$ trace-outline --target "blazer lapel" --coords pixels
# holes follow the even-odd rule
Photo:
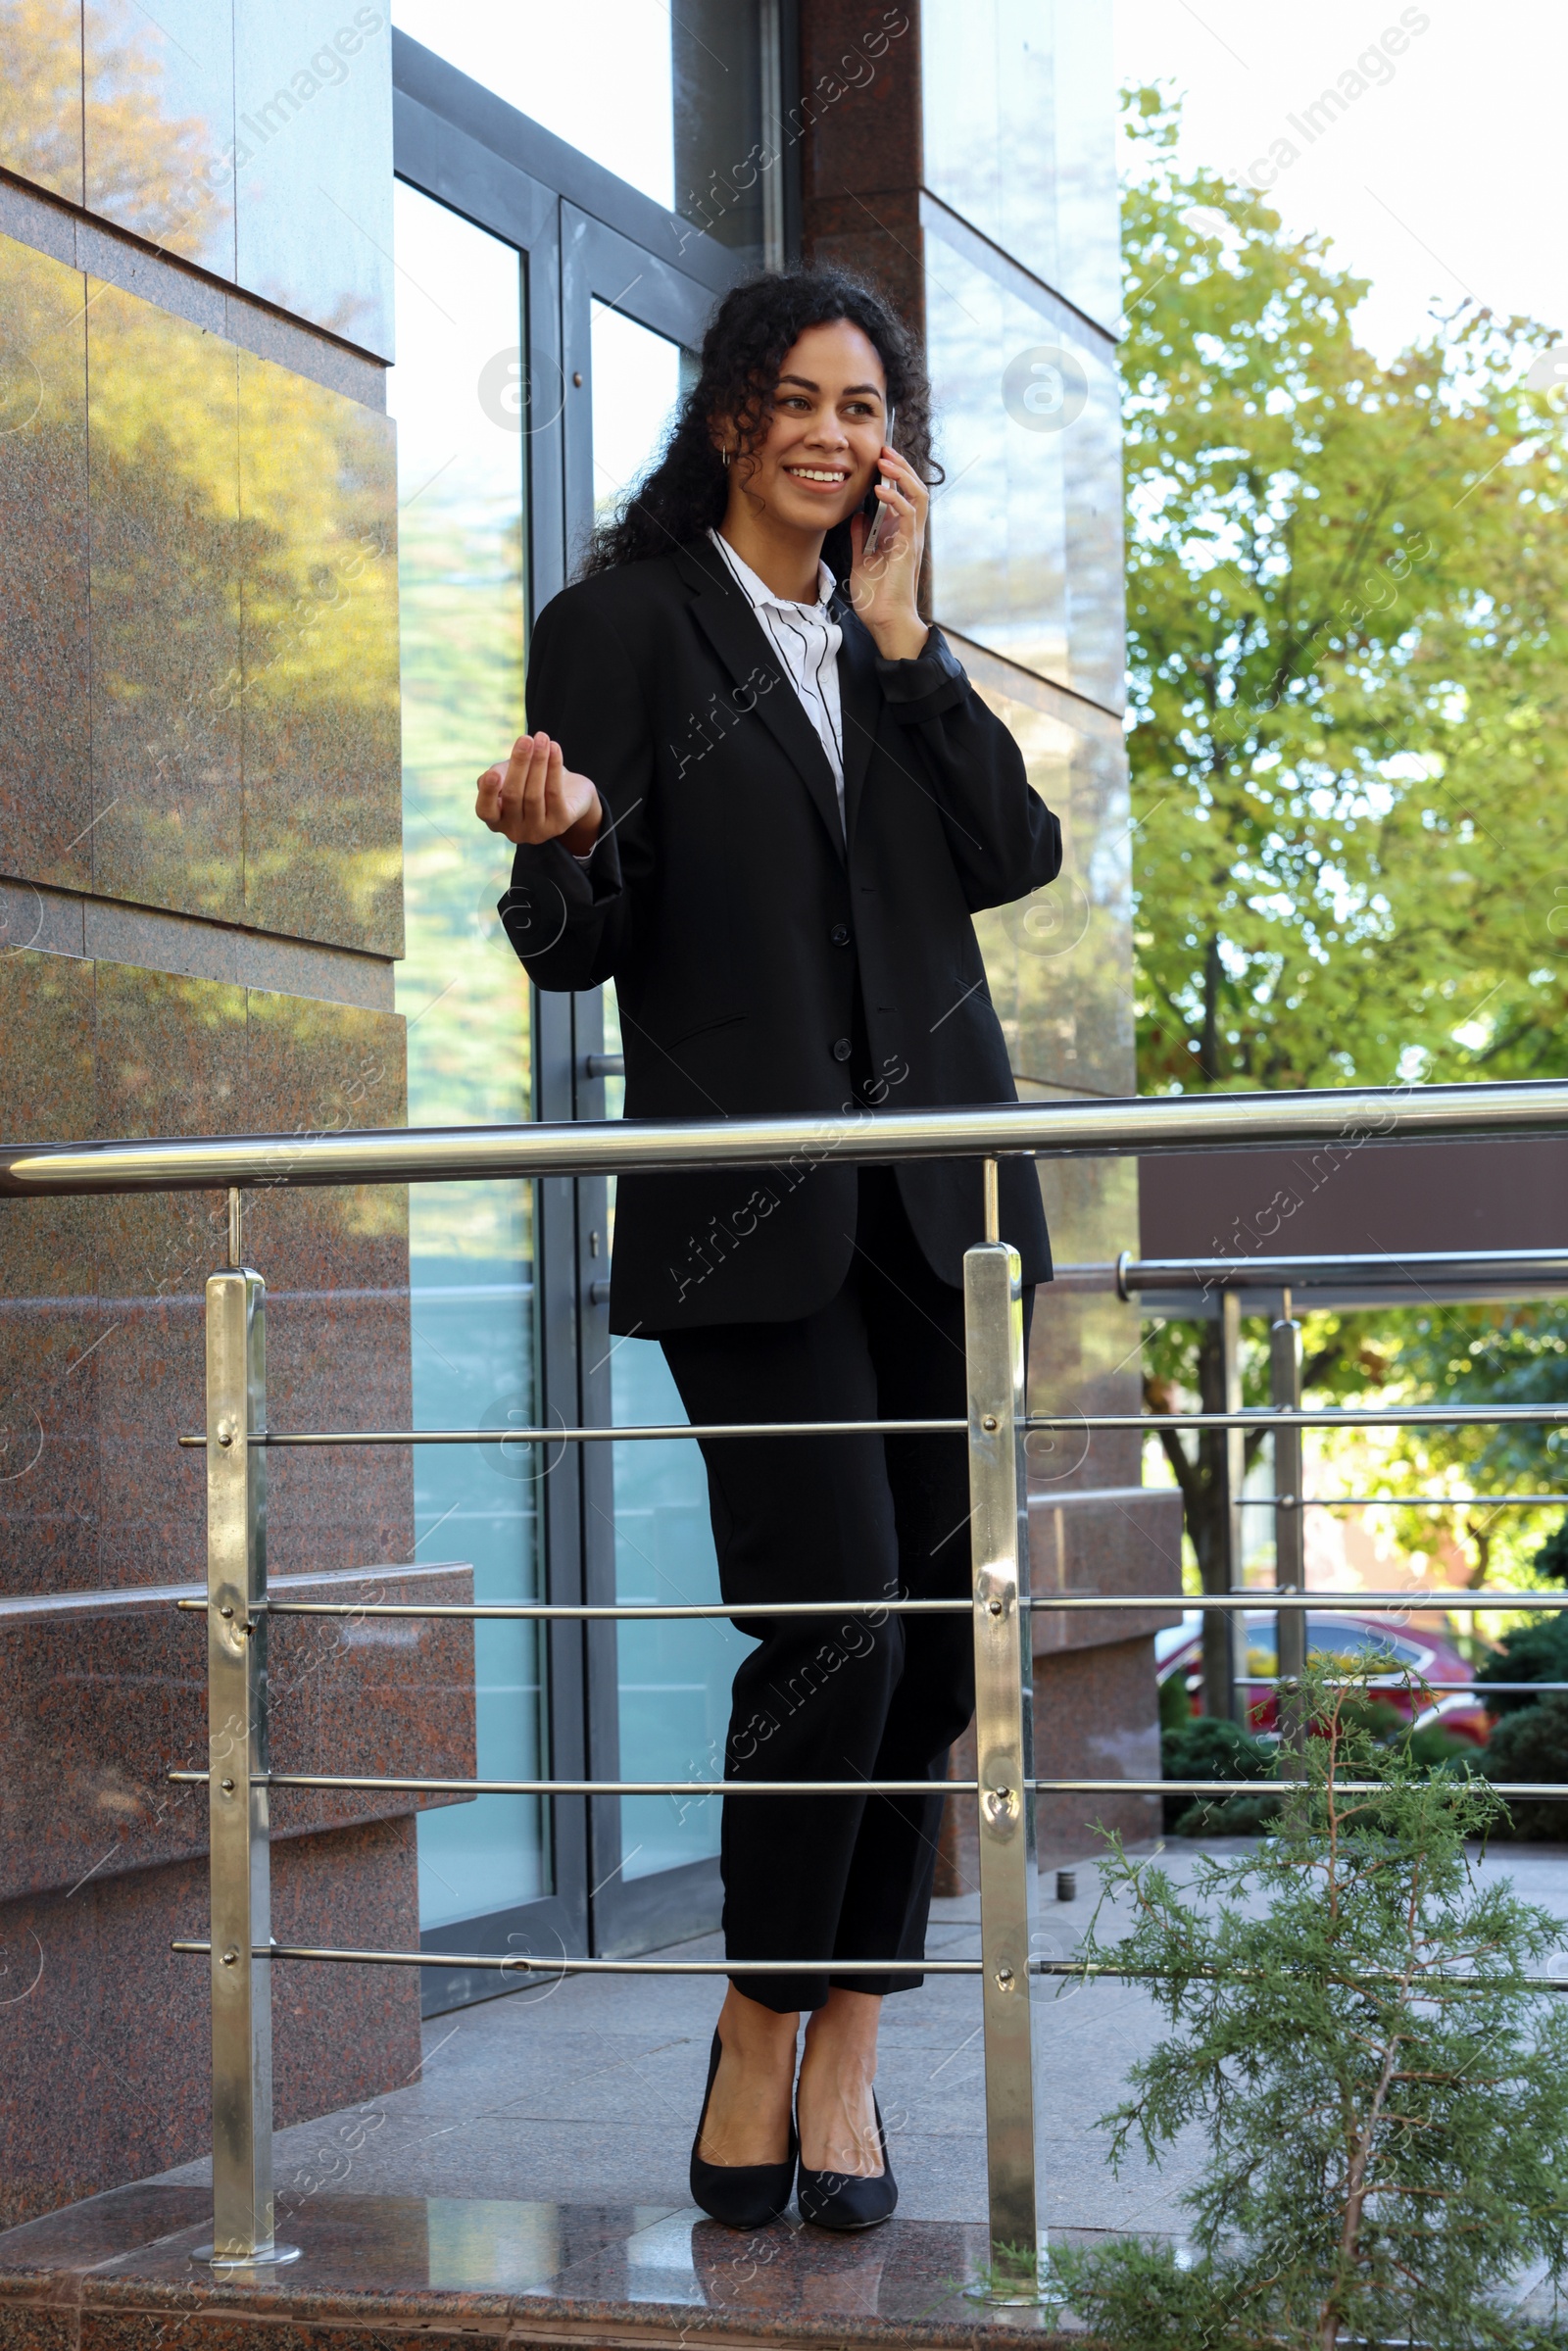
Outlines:
[[[844,594],[835,599],[834,612],[843,629],[843,643],[838,665],[841,705],[847,833],[851,844],[854,840],[868,764],[884,704],[875,666],[875,643]]]
[[[710,556],[712,567],[695,545],[682,549],[678,560],[683,576],[697,591],[693,604],[694,616],[726,666],[742,699],[737,707],[755,710],[802,777],[841,857],[845,855],[844,827],[841,822],[835,778],[816,733],[741,588],[719,570],[717,559]]]

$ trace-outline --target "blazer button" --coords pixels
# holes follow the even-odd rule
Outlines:
[[[833,926],[830,932],[830,939],[832,944],[841,948],[849,945],[851,937],[850,929],[846,924],[838,923]]]
[[[835,1042],[832,1049],[833,1056],[838,1062],[846,1062],[852,1057],[853,1050],[852,1040],[845,1038],[841,1038]]]

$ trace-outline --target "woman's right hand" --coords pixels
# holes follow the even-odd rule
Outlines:
[[[566,769],[561,748],[546,732],[516,739],[509,758],[479,775],[475,811],[480,821],[515,844],[538,845],[558,838],[573,856],[586,856],[598,837],[604,813],[596,787],[588,777]]]

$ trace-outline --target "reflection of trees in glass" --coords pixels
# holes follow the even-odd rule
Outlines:
[[[95,768],[101,798],[125,795],[99,848],[119,840],[130,895],[348,944],[395,949],[398,881],[396,602],[393,476],[387,424],[358,404],[250,356],[130,295],[88,282],[86,287],[92,508]],[[244,836],[215,796],[235,786],[242,755],[248,794]]]
[[[1065,864],[1057,882],[1011,906],[984,910],[975,919],[991,998],[1004,1031],[1012,1071],[1021,1086],[1124,1092],[1130,1081],[1124,931],[1128,876],[1121,788],[1091,773],[1093,754],[1061,719],[1006,696],[986,694],[1023,750],[1031,783],[1061,818]]]
[[[232,113],[232,37],[225,11],[185,12],[179,41],[151,13],[103,0],[88,0],[82,24],[86,201],[89,209],[174,252],[232,274],[232,171],[227,138]]]
[[[237,533],[237,378],[234,347],[116,288],[86,281],[91,563],[93,774],[101,819],[93,842],[95,883],[113,894],[234,920],[244,913],[243,841],[237,825],[240,768],[240,586]]]
[[[494,912],[510,872],[510,850],[476,825],[472,811],[474,777],[521,728],[523,643],[521,514],[480,500],[449,508],[430,492],[406,509],[401,532],[405,896],[408,954],[397,974],[398,1005],[409,1018],[410,1116],[417,1124],[523,1121],[532,1113],[528,986]],[[417,1248],[443,1254],[506,1255],[512,1251],[512,1187],[438,1188],[418,1209]]]
[[[244,747],[248,814],[266,787],[265,826],[247,826],[246,890],[250,920],[394,952],[402,945],[399,903],[398,639],[394,458],[391,429],[382,416],[283,368],[240,355],[242,561],[244,588]]]
[[[6,68],[0,77],[0,160],[8,170],[74,202],[81,203],[82,187],[81,65],[79,8],[53,0],[0,0],[0,52]]]

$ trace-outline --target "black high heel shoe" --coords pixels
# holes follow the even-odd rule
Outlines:
[[[710,2096],[723,2051],[719,2033],[714,2030],[707,2086],[691,2156],[690,2187],[693,2200],[713,2220],[737,2229],[760,2228],[779,2218],[788,2206],[795,2179],[799,2150],[795,2120],[792,2111],[787,2158],[780,2163],[746,2166],[714,2165],[703,2160],[699,2153]]]
[[[898,2193],[889,2159],[886,2135],[878,2104],[873,2091],[873,2108],[883,2166],[882,2174],[872,2177],[812,2170],[799,2164],[797,2203],[802,2220],[825,2229],[847,2232],[871,2228],[889,2219],[897,2207]]]

